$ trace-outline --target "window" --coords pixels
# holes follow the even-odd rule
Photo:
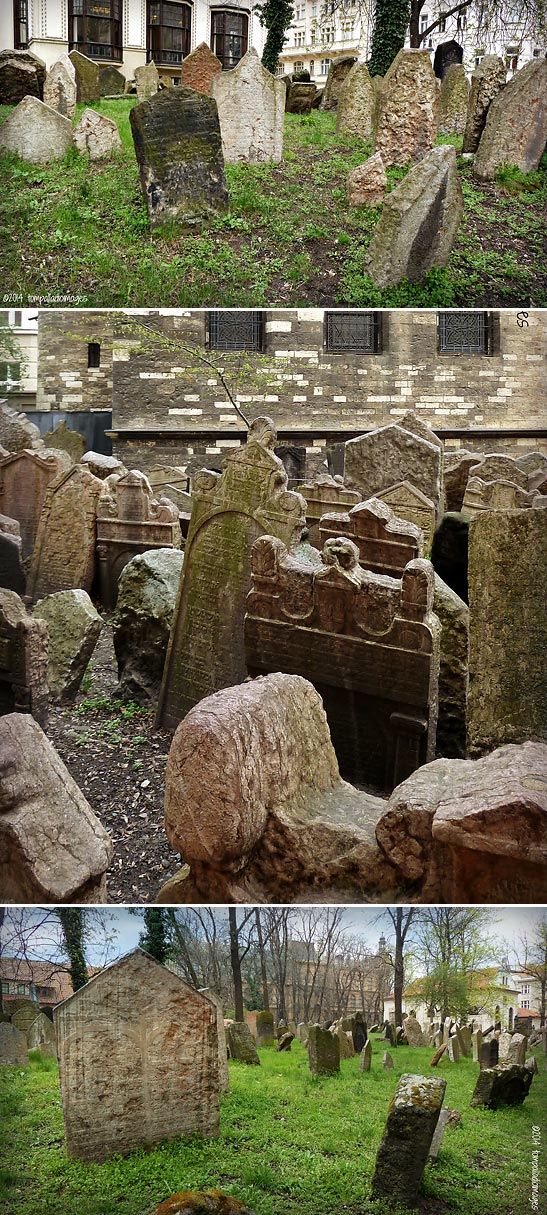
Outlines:
[[[295,61],[294,64],[294,72],[297,73],[304,71],[304,65],[303,61]]]
[[[320,65],[320,75],[328,75],[330,67],[330,59],[322,59]]]
[[[325,43],[331,43],[335,41],[335,31],[334,27],[327,27],[324,31],[324,37],[323,39]]]
[[[53,998],[55,993],[53,988],[45,986],[38,986],[37,989],[37,993],[40,997],[44,999],[49,998]]]
[[[467,17],[465,13],[458,15],[457,19],[457,23],[456,23],[458,31],[464,31],[466,27],[467,23]]]
[[[179,65],[185,56],[189,54],[191,45],[191,33],[192,7],[190,3],[184,3],[179,0],[148,0],[147,9],[147,60],[166,65]]]
[[[14,0],[14,49],[25,49],[28,45],[28,0]]]
[[[88,369],[100,367],[100,344],[96,342],[90,342],[88,345]]]
[[[9,992],[10,986],[8,981],[6,981],[2,980],[1,984],[1,988],[2,994],[9,994]]]
[[[305,31],[296,31],[295,34],[295,46],[305,46]]]
[[[377,353],[382,349],[381,318],[381,313],[360,311],[352,312],[335,312],[326,312],[326,350],[337,352],[358,351],[368,353]]]
[[[530,994],[530,984],[526,983],[522,985],[522,994],[526,995]]]
[[[122,0],[69,0],[68,6],[69,28],[69,50],[75,49],[89,57],[116,60],[122,60]]]
[[[309,64],[309,67],[310,77],[313,77],[315,64],[313,60],[311,60]]]
[[[222,64],[224,71],[234,68],[246,52],[248,45],[248,15],[240,12],[213,11],[211,15],[211,48]]]
[[[209,313],[209,346],[216,349],[227,350],[263,350],[263,321],[262,312],[250,311],[214,311]]]
[[[430,19],[428,13],[420,15],[420,33],[424,33],[428,27],[430,23]]]
[[[446,32],[446,18],[443,14],[439,19],[438,28],[439,33],[443,33]]]
[[[17,986],[17,994],[21,995],[25,995],[27,991],[27,985],[24,983],[18,983]]]
[[[465,312],[440,312],[438,320],[439,346],[439,353],[474,354],[492,354],[493,338],[492,316],[486,312]]]
[[[525,1011],[530,1009],[530,1001],[528,1000],[523,1000],[522,1003],[522,1007]]]

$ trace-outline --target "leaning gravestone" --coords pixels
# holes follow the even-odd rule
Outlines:
[[[80,117],[73,131],[73,138],[76,148],[83,154],[87,155],[91,161],[110,159],[117,153],[122,150],[122,143],[116,122],[90,108],[86,109]]]
[[[470,87],[463,64],[451,64],[441,84],[440,101],[439,134],[449,135],[456,134],[463,134],[466,127]]]
[[[336,131],[338,135],[343,134],[354,135],[366,141],[370,138],[373,120],[375,103],[375,93],[366,63],[355,62],[343,82],[339,95],[336,116]]]
[[[362,1071],[370,1071],[371,1069],[372,1047],[371,1040],[368,1038],[360,1053],[359,1070]]]
[[[286,94],[284,82],[264,68],[255,50],[251,49],[243,57],[234,69],[217,74],[212,78],[211,93],[218,105],[223,154],[226,163],[237,163],[242,161],[253,164],[269,161],[279,162],[282,158],[284,119]]]
[[[71,121],[75,116],[77,96],[76,77],[74,66],[67,54],[63,54],[60,58],[49,70],[44,84],[43,101]]]
[[[184,556],[182,550],[172,549],[155,549],[134,557],[124,567],[119,580],[116,610],[112,620],[114,646],[118,669],[119,684],[115,693],[123,699],[134,700],[142,704],[158,699]]]
[[[101,97],[106,96],[124,95],[126,79],[122,73],[112,65],[107,65],[99,67],[99,80]]]
[[[438,511],[441,497],[442,477],[442,450],[436,445],[396,424],[390,424],[376,429],[346,442],[344,452],[344,477],[346,485],[359,491],[365,500],[371,498],[398,482],[407,481],[434,502]]]
[[[226,1027],[226,1040],[230,1058],[251,1065],[259,1065],[260,1061],[252,1033],[248,1025],[244,1022],[229,1021]]]
[[[45,1045],[51,1045],[55,1048],[55,1031],[52,1022],[46,1014],[40,1011],[35,1016],[28,1028],[26,1032],[28,1046],[29,1050],[34,1049],[39,1049]]]
[[[10,903],[101,903],[106,901],[105,874],[112,856],[112,845],[110,839],[52,745],[29,714],[12,713],[0,718],[0,881],[4,898]]]
[[[318,1024],[308,1025],[308,1054],[310,1071],[314,1075],[331,1075],[340,1071],[340,1046],[338,1038],[328,1030],[321,1028]]]
[[[210,988],[199,989],[201,994],[207,997],[213,1004],[216,1010],[216,1019],[218,1050],[219,1088],[221,1093],[229,1091],[229,1076],[227,1050],[226,1033],[224,1021],[224,1010],[222,1001],[215,991]]]
[[[70,120],[33,96],[26,96],[8,116],[0,128],[0,148],[16,153],[25,160],[35,163],[49,163],[56,160],[62,159],[72,144],[72,125]]]
[[[507,1062],[514,1063],[523,1066],[525,1062],[527,1042],[525,1035],[518,1033],[512,1033],[507,1053]]]
[[[478,1063],[480,1062],[480,1054],[483,1041],[483,1035],[481,1029],[479,1028],[473,1032],[471,1038],[472,1054],[473,1062]]]
[[[288,84],[285,111],[287,113],[310,114],[317,94],[317,86],[312,82],[300,81],[291,79]]]
[[[33,602],[57,591],[80,588],[91,592],[95,568],[96,521],[97,502],[103,489],[103,482],[81,466],[77,465],[50,485],[46,493],[30,569],[28,590]]]
[[[166,498],[154,499],[151,486],[145,474],[137,470],[123,473],[111,486],[105,487],[97,505],[97,550],[102,604],[107,608],[115,607],[120,576],[124,568],[134,556],[156,549],[180,548],[181,534],[177,508]]]
[[[33,618],[46,622],[49,636],[48,657],[48,683],[50,695],[54,702],[61,703],[71,700],[76,696],[100,634],[103,622],[86,591],[79,589],[61,591],[41,599],[33,608]]]
[[[472,1108],[483,1107],[494,1110],[501,1106],[510,1106],[522,1104],[530,1089],[533,1077],[532,1072],[524,1066],[511,1063],[502,1063],[493,1067],[481,1069],[476,1084],[470,1103]]]
[[[469,532],[470,672],[468,704],[468,741],[471,754],[487,753],[501,744],[523,742],[528,739],[547,740],[547,686],[544,676],[547,645],[547,511],[541,507],[515,511],[484,511],[471,521]]]
[[[287,490],[287,477],[281,460],[274,454],[275,428],[270,418],[258,418],[252,422],[246,445],[227,456],[222,474],[202,470],[194,479],[192,516],[185,551],[185,561],[168,649],[157,716],[157,724],[172,727],[200,700],[221,688],[242,682],[246,676],[243,626],[246,596],[251,584],[251,547],[258,536],[268,533],[290,544],[303,525],[305,504],[301,496]]]
[[[478,180],[489,181],[494,179],[503,164],[516,165],[524,174],[537,170],[547,139],[547,62],[544,58],[532,60],[517,72],[490,106],[474,163],[474,175]]]
[[[0,713],[31,714],[38,723],[45,728],[48,710],[48,691],[47,674],[48,652],[48,631],[45,622],[36,621],[28,616],[24,605],[17,592],[3,588],[0,592]]]
[[[0,1066],[24,1067],[29,1065],[27,1043],[25,1034],[14,1025],[8,1023],[0,1022]]]
[[[190,88],[180,87],[162,91],[131,109],[130,120],[141,184],[151,226],[155,227],[172,222],[181,227],[194,226],[210,216],[227,211],[229,204],[222,151],[219,119],[216,101]]]
[[[491,103],[505,86],[506,80],[506,68],[502,59],[494,55],[488,55],[483,57],[479,65],[472,74],[467,116],[463,142],[463,153],[475,153],[478,147]]]
[[[187,56],[183,59],[181,67],[181,86],[190,88],[207,95],[211,95],[212,81],[217,74],[222,71],[222,64],[206,43],[202,42]]]
[[[394,1069],[394,1063],[392,1057],[386,1049],[383,1056],[383,1066],[384,1070],[389,1070]]]
[[[356,62],[355,57],[351,56],[343,56],[331,61],[329,68],[326,84],[321,96],[318,108],[322,111],[336,111],[342,87],[349,73]]]
[[[86,447],[85,439],[78,431],[67,425],[66,421],[61,421],[53,430],[46,433],[44,437],[44,441],[46,449],[63,451],[69,455],[72,463],[78,463],[81,458],[84,454]]]
[[[0,511],[19,522],[21,530],[22,552],[25,560],[31,556],[34,548],[42,509],[48,487],[59,475],[63,470],[61,460],[52,452],[46,452],[43,448],[43,452],[26,450],[16,452],[0,459]]]
[[[22,546],[19,522],[1,513],[0,518],[0,588],[13,591],[19,595],[25,595],[26,579],[23,565]]]
[[[75,70],[77,91],[77,104],[86,104],[100,100],[100,84],[99,65],[81,53],[77,50],[73,50],[68,54]]]
[[[106,968],[53,1010],[59,1051],[59,1072],[68,1157],[99,1162],[114,1154],[126,1154],[137,1147],[196,1133],[209,1138],[219,1136],[219,1089],[216,1008],[212,1002],[138,948]]]
[[[388,182],[384,165],[379,152],[371,156],[361,165],[351,170],[348,175],[346,184],[349,207],[365,206],[375,206],[382,202],[386,194]]]
[[[529,493],[525,490],[521,489],[512,482],[502,480],[484,481],[472,474],[467,481],[461,512],[463,520],[470,521],[482,512],[522,510],[542,505],[536,492]]]
[[[400,50],[388,70],[379,88],[375,118],[372,151],[380,153],[385,167],[419,162],[434,147],[437,136],[439,104],[439,89],[428,51],[424,49],[404,49]]]
[[[159,91],[159,86],[160,82],[158,70],[154,61],[150,60],[146,65],[137,67],[134,74],[137,96],[139,102],[147,101]]]
[[[365,269],[377,287],[382,288],[399,283],[403,278],[419,282],[433,266],[445,267],[449,259],[463,212],[463,197],[456,166],[456,151],[454,147],[443,145],[430,150],[385,199],[381,217],[375,231],[366,256]]]
[[[369,571],[400,579],[407,564],[424,554],[424,539],[421,529],[397,517],[387,503],[373,496],[354,507],[346,514],[327,513],[320,518],[319,541],[321,549],[326,540],[338,536],[343,536],[353,541],[358,548],[360,565]]]
[[[7,455],[25,450],[40,450],[44,448],[44,444],[41,438],[38,426],[30,422],[26,415],[11,408],[4,402],[0,402],[0,455],[3,459]]]
[[[446,1087],[446,1081],[438,1078],[426,1078],[420,1075],[405,1074],[400,1079],[390,1104],[384,1133],[378,1150],[372,1182],[373,1197],[385,1198],[409,1207],[414,1207],[440,1113]]]
[[[407,1040],[409,1047],[419,1047],[427,1045],[426,1037],[418,1020],[410,1014],[405,1018],[403,1027]]]
[[[367,1027],[362,1013],[357,1012],[353,1023],[352,1030],[353,1043],[355,1052],[360,1054],[367,1041]]]
[[[27,96],[34,96],[41,99],[46,75],[45,63],[29,52],[22,50],[11,50],[7,49],[0,52],[0,104],[16,105]]]

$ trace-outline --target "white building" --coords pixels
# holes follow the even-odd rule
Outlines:
[[[534,980],[505,966],[482,968],[472,973],[472,1003],[467,1012],[467,1021],[484,1030],[494,1023],[501,1023],[503,1029],[512,1030],[516,1016],[532,1016],[534,1027],[539,1027],[539,1003],[535,1003],[532,1009],[522,1002],[528,1000],[534,1001],[533,993],[524,994],[523,987],[533,987]],[[403,1015],[414,1011],[421,1024],[438,1018],[440,1009],[429,1010],[424,998],[424,979],[417,978],[404,990],[402,1004]],[[384,1001],[384,1019],[394,1021],[394,995],[392,991]],[[449,1010],[450,1015],[455,1016],[455,1011]]]
[[[51,67],[61,54],[76,49],[102,65],[114,65],[128,78],[132,78],[136,67],[154,59],[161,73],[170,76],[174,82],[179,81],[181,60],[203,42],[208,44],[221,61],[225,69],[233,68],[245,52],[253,46],[261,54],[266,37],[251,0],[230,0],[229,4],[211,0],[0,0],[0,48],[28,49]]]
[[[35,405],[38,368],[38,315],[36,309],[31,310],[8,310],[0,311],[0,326],[9,326],[18,348],[14,354],[0,351],[0,396],[7,398],[12,406],[21,409]]]

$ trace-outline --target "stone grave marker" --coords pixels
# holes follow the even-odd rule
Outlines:
[[[383,1056],[383,1066],[384,1070],[389,1070],[394,1068],[394,1063],[392,1057],[386,1049]]]
[[[254,164],[271,161],[278,162],[282,160],[284,118],[286,94],[285,83],[264,68],[256,51],[251,48],[242,58],[234,69],[213,75],[211,93],[217,104],[221,130],[223,155],[226,163],[244,162]]]
[[[414,1047],[420,1047],[427,1044],[425,1035],[419,1021],[410,1014],[404,1020],[404,1031],[409,1046]]]
[[[19,522],[0,513],[0,588],[13,591],[19,595],[25,595],[26,579],[23,563],[21,534]]]
[[[285,112],[289,113],[306,114],[310,114],[317,96],[317,87],[313,82],[299,81],[291,79],[287,87],[287,92],[285,108]]]
[[[382,495],[398,483],[407,482],[433,502],[439,512],[442,493],[442,451],[437,445],[397,424],[388,424],[345,443],[344,478],[346,484],[360,493],[364,499]],[[395,511],[393,494],[388,502]]]
[[[212,1002],[139,948],[106,968],[53,1010],[59,1051],[59,1071],[68,1156],[97,1163],[116,1153],[125,1154],[137,1147],[196,1133],[208,1138],[219,1136],[219,1090],[217,1024],[216,1008]]]
[[[24,605],[17,592],[3,588],[0,592],[0,714],[31,714],[40,725],[45,727],[48,713],[48,634],[47,625],[28,616]]]
[[[429,1161],[436,1161],[438,1156],[444,1134],[445,1129],[450,1120],[451,1112],[448,1108],[440,1110],[438,1121],[431,1143],[429,1150],[428,1157]]]
[[[448,1055],[452,1063],[458,1063],[460,1060],[460,1046],[457,1038],[455,1035],[449,1037],[448,1044]]]
[[[473,1062],[478,1063],[480,1062],[480,1055],[483,1039],[482,1031],[479,1028],[472,1033],[472,1054]]]
[[[21,529],[22,553],[25,560],[31,556],[34,548],[41,513],[48,485],[59,476],[63,467],[53,452],[46,455],[28,450],[23,450],[0,459],[0,509],[2,513],[18,521]]]
[[[482,181],[492,181],[503,164],[516,165],[524,174],[537,170],[547,139],[547,61],[543,58],[534,58],[518,71],[491,103],[474,161],[473,169],[475,177]]]
[[[77,104],[86,104],[100,100],[100,66],[77,50],[73,50],[68,54],[75,71],[77,91]]]
[[[112,65],[106,65],[99,68],[99,75],[100,93],[101,97],[123,95],[125,90],[126,79],[122,72]]]
[[[11,1016],[12,1023],[26,1036],[30,1028],[40,1011],[38,1003],[33,1000],[26,1000],[12,1011]]]
[[[355,62],[342,83],[339,95],[336,113],[336,134],[344,134],[353,135],[365,140],[369,139],[371,135],[375,104],[375,92],[366,64],[361,62]]]
[[[33,610],[33,619],[46,622],[49,638],[47,676],[50,695],[55,702],[62,703],[73,699],[77,693],[101,632],[103,622],[87,593],[81,589],[58,592],[38,601]]]
[[[90,108],[86,109],[80,117],[73,131],[73,137],[74,143],[79,152],[88,156],[91,161],[109,160],[122,150],[122,143],[117,124],[111,119]]]
[[[114,647],[118,668],[118,683],[117,694],[123,699],[133,699],[142,705],[158,699],[184,556],[180,549],[154,549],[132,558],[122,571],[119,582],[116,610],[112,620]]]
[[[424,156],[433,149],[436,141],[439,115],[439,89],[427,49],[412,49],[402,48],[391,64],[379,88],[375,115],[372,151],[380,153],[385,166],[412,164],[421,161]]]
[[[430,1066],[433,1067],[437,1066],[440,1060],[443,1056],[447,1050],[448,1045],[445,1041],[441,1043],[437,1043],[437,1049],[433,1057],[430,1062]]]
[[[5,450],[1,452],[2,458],[11,453],[19,452],[26,449],[33,450],[43,449],[44,445],[37,425],[30,422],[26,415],[13,409],[5,403],[0,403],[0,443]]]
[[[507,72],[504,61],[500,57],[493,55],[485,55],[471,76],[470,90],[466,123],[464,132],[463,153],[475,153],[478,148],[490,105],[494,99],[505,86]]]
[[[366,1044],[367,1040],[367,1027],[362,1013],[358,1012],[355,1017],[354,1023],[352,1027],[352,1036],[355,1053],[361,1054],[362,1050]]]
[[[229,1021],[226,1026],[226,1039],[230,1058],[249,1065],[259,1065],[260,1061],[252,1033],[248,1025],[243,1022]]]
[[[308,1025],[308,1052],[310,1072],[314,1075],[331,1075],[340,1071],[340,1045],[338,1037],[316,1024]]]
[[[502,1063],[493,1067],[481,1069],[475,1087],[470,1103],[472,1108],[483,1107],[494,1110],[502,1106],[510,1106],[522,1104],[530,1089],[533,1077],[532,1072],[525,1067],[512,1063]]]
[[[27,1043],[25,1034],[14,1025],[6,1022],[0,1022],[0,1066],[25,1067],[29,1065]]]
[[[270,1012],[264,1011],[258,1011],[256,1015],[256,1035],[257,1045],[261,1047],[273,1045],[274,1038],[273,1025],[273,1016]]]
[[[339,1048],[340,1058],[351,1058],[355,1053],[352,1041],[351,1044],[347,1032],[339,1025],[335,1031],[339,1041]]]
[[[323,111],[336,112],[341,91],[346,79],[356,61],[354,56],[341,56],[330,62],[326,83],[319,104],[319,109]]]
[[[0,128],[0,148],[6,151],[14,152],[31,163],[46,164],[63,158],[72,144],[72,125],[69,119],[34,96],[26,96],[10,113]]]
[[[386,1124],[377,1155],[372,1182],[373,1197],[384,1197],[408,1207],[414,1207],[440,1113],[447,1083],[442,1079],[405,1074],[400,1079],[389,1107]]]
[[[42,98],[44,83],[46,75],[45,63],[37,57],[25,50],[15,50],[5,49],[0,52],[0,104],[15,105],[29,95]]]
[[[180,548],[181,537],[177,508],[166,498],[154,499],[149,481],[141,471],[133,470],[122,475],[115,484],[105,489],[97,504],[97,552],[102,602],[107,609],[113,608],[116,603],[120,574],[131,559],[138,554],[155,549]]]
[[[188,55],[183,58],[181,69],[181,86],[190,88],[207,95],[211,95],[212,81],[217,74],[222,71],[222,64],[206,43],[202,42]]]
[[[346,183],[348,203],[349,207],[366,206],[372,207],[379,205],[386,195],[388,182],[384,165],[379,152],[371,156],[361,165],[356,167],[349,172]]]
[[[257,418],[251,425],[247,444],[227,455],[222,475],[204,470],[194,478],[192,515],[185,551],[185,559],[167,655],[157,716],[157,725],[175,726],[192,706],[204,697],[224,687],[240,683],[246,676],[243,626],[246,596],[250,586],[252,543],[261,535],[268,532],[290,545],[303,529],[305,503],[299,495],[287,490],[287,477],[281,460],[274,454],[275,428],[270,418]]]
[[[73,464],[78,463],[84,454],[86,446],[84,437],[77,431],[67,425],[66,421],[61,421],[53,430],[46,433],[44,440],[47,449],[57,449],[69,455]]]
[[[525,1062],[526,1056],[527,1040],[525,1035],[520,1033],[512,1033],[506,1055],[507,1062],[514,1063],[523,1066]]]
[[[210,988],[199,989],[201,994],[205,996],[214,1006],[216,1010],[216,1024],[217,1032],[219,1087],[221,1093],[229,1091],[229,1077],[226,1033],[224,1019],[223,1003],[219,996]]]
[[[56,1039],[54,1027],[52,1022],[46,1014],[40,1011],[34,1018],[26,1031],[28,1050],[39,1049],[45,1045],[52,1046],[55,1052],[55,1045]]]
[[[407,564],[416,558],[423,556],[425,544],[422,529],[396,516],[386,502],[374,497],[352,508],[347,514],[326,514],[321,517],[319,529],[319,542],[321,549],[329,538],[342,537],[352,540],[358,549],[360,566],[372,572],[396,578],[401,578]]]
[[[75,69],[67,54],[63,54],[49,70],[44,84],[43,101],[65,117],[71,120],[75,117],[77,88]]]
[[[358,504],[362,500],[359,491],[347,489],[340,481],[327,474],[320,474],[313,480],[297,486],[294,491],[301,494],[305,500],[306,506],[306,521],[309,531],[309,543],[316,546],[320,545],[320,520],[324,514],[344,514],[352,507]]]
[[[62,590],[80,588],[90,593],[95,572],[96,516],[98,499],[103,490],[103,482],[82,466],[76,465],[48,486],[41,514],[29,575],[28,592],[33,601]]]
[[[160,81],[158,71],[154,61],[150,60],[147,64],[136,68],[134,72],[134,76],[138,101],[142,102],[150,100],[159,90]]]
[[[291,1031],[288,1031],[279,1038],[275,1049],[279,1052],[290,1052],[291,1046],[295,1036]]]
[[[441,83],[439,126],[439,134],[449,135],[456,134],[463,134],[466,128],[470,88],[466,73],[462,64],[451,64]]]
[[[504,480],[495,480],[486,482],[470,474],[465,490],[461,513],[464,520],[470,521],[483,511],[528,509],[540,504],[537,493],[518,488],[514,483]]]
[[[360,1071],[371,1071],[372,1046],[370,1038],[368,1038],[360,1053],[359,1067]]]
[[[479,1062],[481,1070],[495,1068],[499,1061],[499,1043],[497,1037],[492,1039],[483,1041],[480,1046],[479,1051]]]

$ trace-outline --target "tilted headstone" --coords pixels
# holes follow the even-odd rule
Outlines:
[[[243,624],[246,598],[251,578],[251,550],[254,540],[267,531],[289,545],[302,529],[305,505],[301,496],[287,490],[287,477],[281,460],[274,454],[275,428],[270,418],[257,418],[251,425],[247,444],[227,455],[222,475],[204,470],[194,479],[192,516],[186,545],[184,566],[168,649],[157,716],[158,725],[175,726],[190,708],[204,697],[224,687],[240,683],[246,676]]]
[[[44,443],[48,449],[57,449],[68,454],[71,457],[72,463],[78,463],[85,452],[86,446],[84,437],[78,431],[67,425],[67,422],[63,420],[51,431],[47,432],[44,437]]]
[[[77,90],[77,102],[86,104],[100,100],[100,73],[99,65],[75,49],[68,54],[75,71]]]
[[[154,61],[150,60],[147,64],[135,68],[134,76],[138,101],[141,102],[150,100],[158,91],[160,82],[158,70]]]
[[[106,901],[105,875],[113,852],[110,837],[92,811],[90,806],[53,747],[36,722],[27,714],[12,713],[0,718],[0,880],[5,900],[18,903],[100,903]]]
[[[331,1075],[340,1071],[340,1044],[337,1036],[315,1024],[308,1026],[308,1054],[310,1071],[314,1075]]]
[[[45,456],[38,451],[23,450],[0,459],[0,512],[19,521],[21,529],[22,550],[24,559],[30,557],[33,551],[42,510],[48,485],[59,476],[62,470],[62,464],[52,451]]]
[[[0,53],[0,104],[16,105],[28,95],[42,99],[46,68],[44,62],[28,51],[4,49]]]
[[[343,85],[348,75],[356,62],[355,56],[341,56],[330,62],[326,83],[320,99],[319,106],[320,110],[333,112],[337,110],[338,102]]]
[[[290,1052],[291,1046],[295,1036],[291,1031],[286,1031],[278,1040],[276,1048],[277,1052]]]
[[[480,1062],[480,1055],[483,1039],[482,1031],[478,1029],[472,1033],[472,1054],[473,1062],[478,1063]]]
[[[287,88],[287,92],[285,110],[287,113],[310,114],[314,104],[317,94],[317,86],[312,82],[291,80]]]
[[[242,161],[251,164],[271,161],[278,162],[282,160],[284,120],[286,94],[284,82],[264,68],[255,50],[250,48],[234,69],[217,74],[212,78],[211,93],[217,103],[221,130],[223,155],[226,163],[238,163]]]
[[[371,1067],[372,1051],[372,1047],[371,1040],[368,1038],[360,1053],[359,1068],[360,1071],[370,1071]]]
[[[229,1021],[226,1027],[226,1040],[230,1058],[251,1065],[259,1065],[260,1061],[254,1040],[249,1027],[245,1022]]]
[[[55,480],[47,489],[41,514],[29,575],[28,592],[33,601],[61,590],[79,588],[91,592],[96,564],[96,516],[98,499],[103,490],[103,482],[82,466],[76,465],[71,470]]]
[[[179,87],[158,92],[149,100],[132,107],[129,115],[142,190],[152,228],[173,224],[180,228],[192,228],[211,216],[226,212],[229,206],[217,106],[215,100],[190,88]]]
[[[506,1056],[508,1062],[517,1064],[523,1066],[525,1062],[527,1042],[525,1035],[520,1033],[512,1033]]]
[[[97,504],[97,552],[102,603],[109,609],[116,605],[119,578],[123,569],[134,556],[158,548],[180,548],[181,536],[177,510],[170,501],[164,498],[157,500],[153,498],[150,483],[142,472],[134,470],[123,475],[114,484],[105,489]]]
[[[47,625],[28,616],[24,605],[17,592],[4,588],[0,592],[0,714],[30,714],[45,729],[48,711],[48,634]]]
[[[55,702],[60,703],[73,699],[77,693],[101,632],[103,622],[86,591],[80,590],[60,591],[37,602],[33,610],[33,619],[45,622],[49,634],[47,676],[50,695]]]
[[[351,68],[344,80],[340,90],[336,113],[336,133],[352,135],[367,141],[371,134],[375,104],[375,91],[366,64],[357,61]]]
[[[460,449],[456,452],[444,452],[444,483],[446,512],[461,512],[465,490],[471,468],[479,462],[479,457],[465,449]]]
[[[372,151],[380,153],[385,166],[400,165],[419,162],[434,147],[437,136],[439,112],[439,89],[427,49],[404,49],[400,50],[390,66],[379,88],[374,123]]]
[[[451,64],[442,82],[440,96],[439,134],[449,135],[454,134],[463,134],[466,127],[468,110],[470,87],[463,64]]]
[[[527,489],[528,476],[513,457],[500,454],[488,454],[473,465],[470,470],[470,476],[479,478],[482,482],[499,481],[510,482],[522,489]]]
[[[367,1027],[362,1014],[357,1012],[352,1029],[352,1036],[355,1053],[360,1054],[367,1042]]]
[[[473,169],[475,177],[482,181],[494,180],[499,169],[505,164],[516,165],[524,174],[537,170],[547,139],[547,61],[543,58],[534,58],[519,70],[491,103],[474,161]]]
[[[340,1058],[351,1058],[355,1053],[352,1042],[350,1042],[350,1037],[346,1031],[339,1025],[335,1031],[339,1041],[339,1048]]]
[[[116,610],[112,620],[114,647],[118,668],[119,685],[116,692],[120,697],[144,704],[158,699],[184,556],[180,549],[155,549],[132,558],[122,571],[119,582]]]
[[[65,117],[71,120],[75,117],[77,95],[76,76],[74,66],[67,54],[63,54],[48,71],[44,85],[43,102],[57,111]]]
[[[437,1066],[440,1060],[446,1052],[448,1048],[448,1042],[438,1043],[438,1047],[435,1053],[430,1062],[430,1066],[433,1067]]]
[[[98,161],[111,159],[122,150],[122,143],[116,122],[90,108],[86,109],[80,117],[73,131],[73,138],[76,148],[83,154],[87,155],[91,161]]]
[[[222,64],[206,43],[202,41],[190,54],[183,58],[181,66],[181,87],[191,88],[207,95],[211,94],[212,81],[217,74],[222,71]]]
[[[440,506],[442,490],[442,452],[437,445],[397,424],[389,424],[345,443],[344,475],[345,483],[350,487],[359,491],[365,499],[382,495],[398,483],[407,482],[433,502],[438,512]],[[397,514],[392,499],[387,502]]]
[[[383,161],[379,153],[371,155],[362,165],[356,167],[349,172],[346,184],[348,203],[349,207],[366,206],[374,207],[382,202],[387,191],[388,181]]]
[[[486,121],[489,108],[492,101],[505,86],[507,71],[504,61],[500,57],[493,55],[485,55],[471,76],[470,91],[466,124],[464,132],[463,147],[463,153],[476,153]]]
[[[525,1067],[510,1063],[502,1063],[494,1067],[481,1069],[475,1087],[470,1103],[472,1108],[483,1107],[494,1110],[502,1106],[510,1106],[522,1104],[530,1089],[533,1077],[531,1071]]]
[[[21,596],[25,594],[26,578],[23,562],[22,545],[19,521],[0,513],[0,588],[11,590]]]
[[[101,97],[106,96],[124,95],[126,79],[122,72],[112,65],[107,65],[99,67],[99,80]]]
[[[390,1104],[384,1133],[378,1150],[372,1182],[373,1196],[377,1198],[385,1197],[404,1206],[414,1207],[440,1113],[447,1082],[438,1078],[427,1078],[420,1075],[405,1074],[400,1079]]]
[[[252,589],[247,601],[245,644],[248,671],[252,676],[281,670],[298,673],[311,682],[321,695],[342,775],[347,779],[390,789],[418,766],[434,756],[438,685],[440,627],[432,612],[433,574],[428,562],[418,559],[407,564],[401,580],[386,580],[359,567],[357,547],[350,540],[334,538],[325,542],[321,566],[295,559],[278,540],[268,536],[257,542],[253,550]]]
[[[0,148],[6,151],[14,152],[31,163],[49,163],[63,158],[72,144],[72,125],[70,120],[33,96],[26,96],[10,113],[0,128]]]
[[[256,1015],[256,1035],[257,1045],[261,1047],[273,1045],[274,1038],[273,1029],[273,1016],[270,1012],[264,1011],[258,1011]]]
[[[390,1070],[394,1068],[394,1063],[392,1057],[386,1049],[383,1055],[383,1066],[384,1070]]]
[[[421,529],[403,519],[397,517],[385,501],[372,497],[356,506],[346,514],[326,514],[321,517],[319,529],[319,542],[321,549],[328,538],[344,537],[353,541],[358,549],[360,566],[370,571],[396,578],[401,577],[408,562],[424,555],[424,537]]]
[[[30,1028],[40,1011],[38,1003],[33,1000],[29,1000],[20,1005],[12,1012],[11,1021],[19,1030],[27,1035]]]
[[[29,1065],[26,1035],[14,1025],[6,1022],[0,1022],[0,1066],[24,1067]]]
[[[499,1050],[499,1063],[506,1063],[509,1058],[509,1050],[512,1038],[511,1033],[506,1031],[501,1033],[498,1040]]]
[[[0,443],[3,449],[0,453],[3,459],[10,454],[26,450],[40,450],[45,447],[37,425],[29,421],[28,417],[23,413],[13,409],[5,403],[0,403]]]
[[[59,1051],[59,1071],[68,1157],[99,1162],[114,1154],[126,1154],[136,1147],[191,1134],[217,1138],[219,1131],[219,1095],[217,1018],[214,1003],[138,948],[106,968],[53,1010]]]
[[[224,1020],[224,1012],[222,1000],[213,989],[209,988],[199,989],[201,994],[207,997],[213,1004],[216,1010],[216,1019],[218,1054],[218,1063],[219,1085],[220,1092],[227,1092],[229,1089],[229,1076],[227,1050],[226,1034]]]
[[[450,1120],[451,1112],[449,1109],[441,1109],[438,1120],[429,1150],[428,1157],[429,1161],[436,1161],[443,1138],[445,1129]]]

